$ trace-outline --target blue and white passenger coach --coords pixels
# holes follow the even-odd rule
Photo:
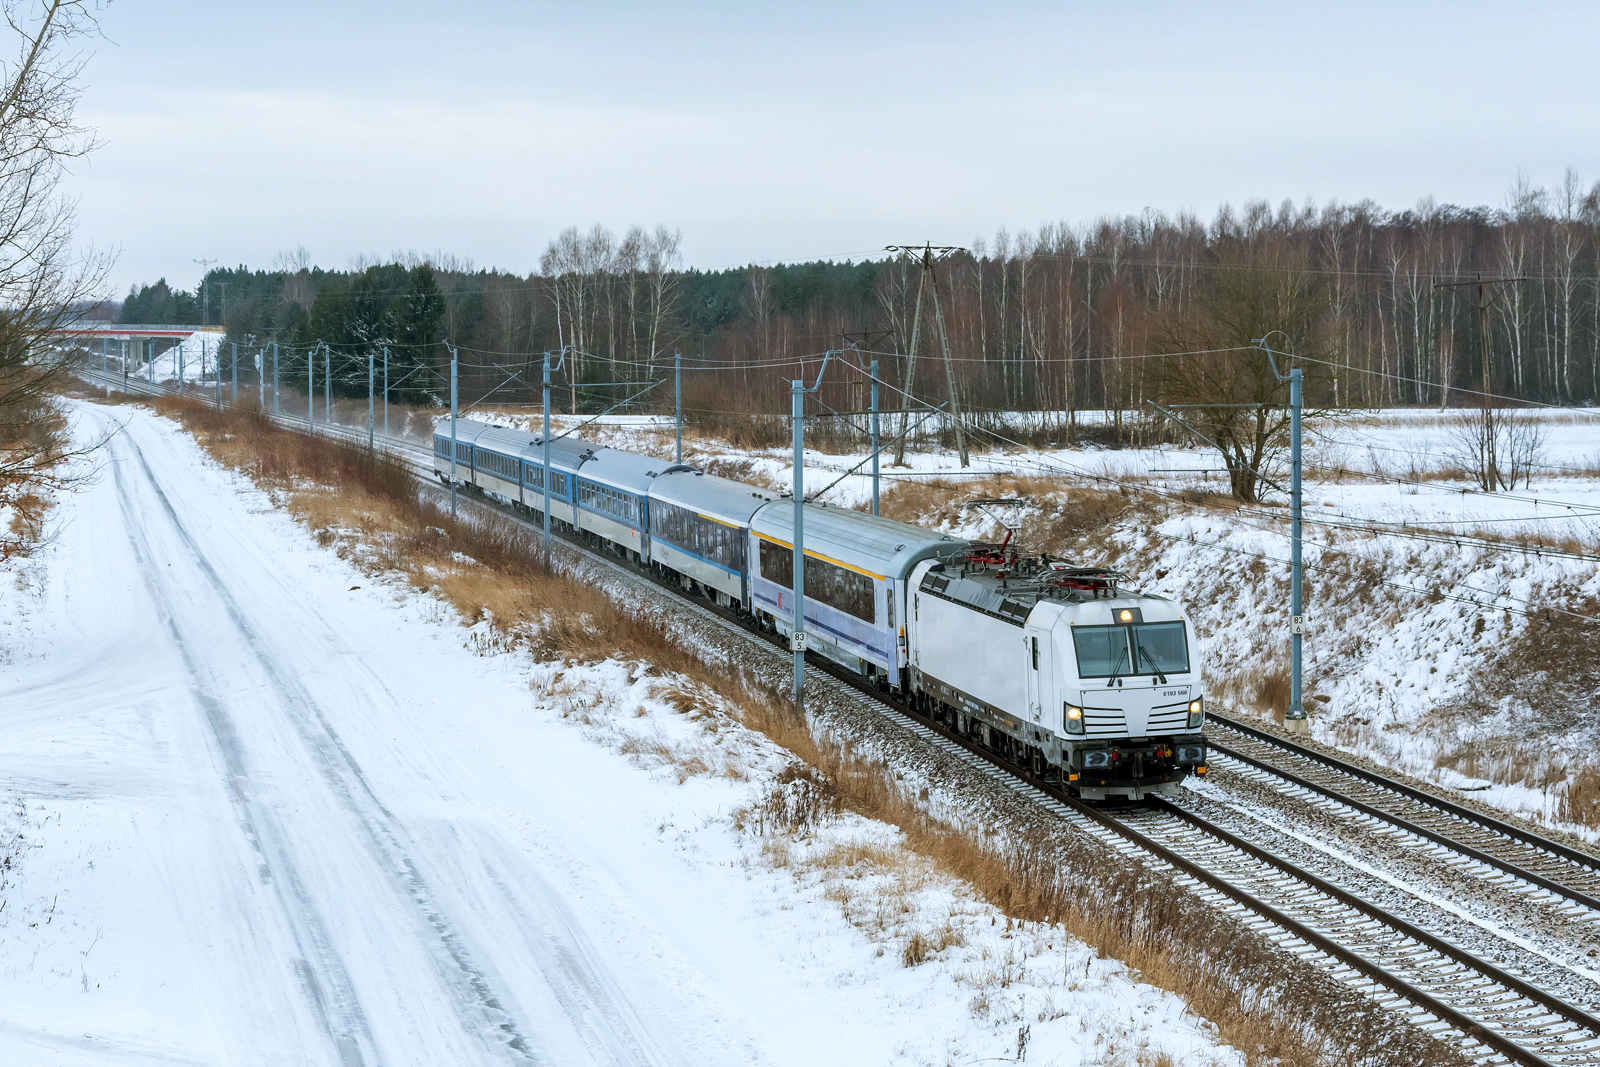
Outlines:
[[[777,497],[771,492],[681,466],[671,468],[653,481],[649,493],[651,558],[658,571],[694,591],[696,586],[722,607],[744,609],[749,603],[749,532],[752,515]]]
[[[575,477],[576,526],[599,546],[627,555],[636,563],[650,563],[648,497],[653,480],[673,465],[669,462],[601,446],[586,455]]]
[[[544,449],[539,436],[474,420],[458,420],[455,433],[457,484],[473,487],[503,502],[530,511],[541,512],[544,505]],[[593,451],[593,446],[574,438],[553,439],[549,445],[551,517],[553,522],[574,526],[573,486],[576,472]],[[441,482],[449,483],[451,438],[448,422],[437,427],[434,437],[434,469]]]

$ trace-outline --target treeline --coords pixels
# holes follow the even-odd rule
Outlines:
[[[1600,186],[1586,190],[1571,172],[1555,190],[1517,182],[1500,208],[1423,204],[1389,213],[1371,203],[1226,207],[1211,221],[1153,212],[1076,226],[1063,223],[977,241],[938,263],[937,293],[962,404],[980,421],[989,410],[1037,410],[1069,427],[1079,410],[1137,411],[1176,388],[1158,354],[1206,344],[1236,347],[1277,328],[1313,361],[1316,402],[1341,407],[1445,404],[1482,385],[1476,289],[1442,284],[1483,277],[1520,279],[1493,286],[1488,315],[1492,391],[1545,403],[1591,403],[1600,398]],[[303,251],[269,271],[212,270],[197,294],[174,292],[164,282],[129,293],[122,321],[193,321],[203,306],[244,346],[274,339],[296,354],[322,342],[345,364],[351,392],[363,390],[365,351],[381,344],[414,371],[412,398],[436,395],[444,382],[447,340],[461,351],[463,389],[533,400],[540,353],[567,348],[562,405],[594,410],[636,387],[616,384],[659,380],[675,352],[684,354],[689,405],[708,412],[786,412],[788,382],[852,336],[880,360],[884,378],[903,382],[921,273],[910,257],[705,271],[683,268],[677,234],[662,227],[617,235],[598,226],[561,233],[528,276],[415,256],[338,272],[313,268]],[[941,403],[948,393],[930,292],[926,292],[912,392]],[[863,400],[860,379],[841,371],[825,403],[854,408]]]

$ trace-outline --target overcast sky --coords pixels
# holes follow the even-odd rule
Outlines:
[[[115,289],[160,278],[192,289],[201,257],[260,268],[301,243],[322,266],[344,267],[353,256],[436,250],[525,273],[564,226],[663,224],[682,229],[687,262],[700,267],[873,255],[890,242],[970,243],[979,234],[1155,208],[1211,216],[1223,201],[1365,199],[1399,209],[1430,195],[1442,202],[1498,205],[1519,171],[1549,186],[1571,165],[1591,184],[1600,177],[1600,4],[1338,3],[898,4],[606,3],[207,2],[115,0],[88,68],[82,116],[107,142],[71,179],[85,241],[119,247]]]

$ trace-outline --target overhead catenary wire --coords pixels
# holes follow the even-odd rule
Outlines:
[[[1059,464],[1055,469],[1057,473],[1067,473],[1097,481],[1111,483],[1130,490],[1147,494],[1171,498],[1179,495],[1124,480],[1115,479],[1105,475],[1100,475]],[[1569,611],[1565,609],[1557,609],[1551,608],[1552,612],[1558,610],[1562,614],[1571,617],[1592,622],[1600,621],[1600,618]],[[1325,545],[1309,542],[1321,550],[1354,558],[1362,558],[1352,553]],[[1003,435],[989,431],[994,435],[1026,451],[1035,451],[1020,443],[1008,438]],[[1509,594],[1492,594],[1488,591],[1480,590],[1474,590],[1483,595],[1490,595],[1517,600],[1521,600],[1521,598],[1510,597]],[[1051,465],[1047,462],[1036,461],[1042,469],[1051,469]],[[1308,569],[1321,569],[1321,564],[1311,565],[1307,564]],[[1235,508],[1233,517],[1237,518],[1243,509]],[[1497,547],[1489,544],[1483,544],[1483,547],[1490,548]],[[1261,558],[1266,559],[1271,558],[1258,553]],[[1524,549],[1522,554],[1526,554],[1530,550]],[[1544,554],[1559,554],[1554,552],[1548,552]],[[896,393],[904,390],[895,389]],[[1325,522],[1321,525],[1332,525]],[[1523,599],[1523,603],[1529,603]],[[1477,539],[1467,539],[1473,541]],[[891,384],[890,388],[894,388]]]

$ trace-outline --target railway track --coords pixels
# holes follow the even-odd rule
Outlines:
[[[1497,879],[1503,886],[1518,882],[1524,896],[1550,903],[1570,922],[1600,928],[1600,859],[1527,830],[1229,717],[1209,714],[1209,747],[1247,773],[1252,771],[1278,779],[1307,798],[1316,798],[1354,811],[1374,832],[1403,833],[1420,839],[1420,847],[1447,850],[1478,864],[1480,875]]]
[[[1121,852],[1141,857],[1268,939],[1456,1046],[1479,1063],[1561,1067],[1600,1063],[1600,1018],[1401,918],[1180,806],[1164,801],[1120,811],[1095,808],[1032,776],[825,661],[813,659],[810,668],[848,686],[913,734],[957,757],[973,769]],[[1487,817],[1434,807],[1426,822],[1421,811],[1396,812],[1397,798],[1426,808],[1429,803],[1398,783],[1380,784],[1371,773],[1332,766],[1322,754],[1292,751],[1279,740],[1235,721],[1213,717],[1213,722],[1232,732],[1232,744],[1215,747],[1229,759],[1337,803],[1346,803],[1397,832],[1411,833],[1481,863],[1589,913],[1592,885],[1570,850],[1509,826],[1502,832]],[[563,542],[592,561],[667,592],[750,639],[786,654],[785,646],[733,616],[624,561],[563,536]],[[1359,781],[1382,795],[1347,797],[1294,760]],[[391,438],[381,444],[404,455],[432,484],[431,451],[414,443]],[[468,503],[522,522],[524,515],[471,492]],[[365,431],[318,426],[324,432],[365,444]],[[1489,836],[1467,844],[1457,822]],[[307,420],[274,415],[286,428],[305,429]],[[122,381],[90,376],[120,390]]]

